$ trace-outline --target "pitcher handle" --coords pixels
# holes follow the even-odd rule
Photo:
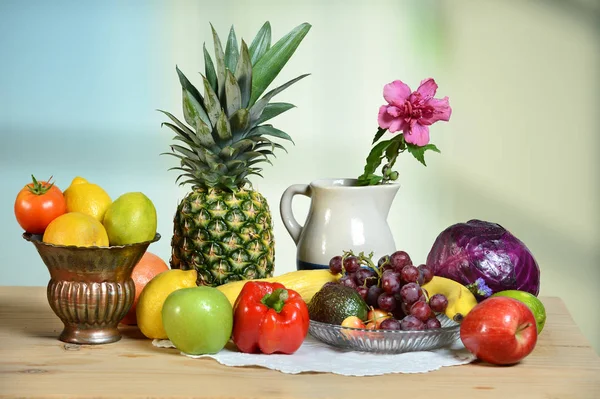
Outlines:
[[[309,185],[303,184],[296,184],[288,187],[284,192],[280,201],[280,210],[282,221],[288,232],[296,244],[298,244],[303,227],[298,223],[293,214],[292,207],[292,200],[295,195],[303,195],[311,198],[312,193]]]

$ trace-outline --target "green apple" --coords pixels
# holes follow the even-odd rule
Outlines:
[[[215,288],[206,286],[199,286],[176,290],[167,296],[162,309],[162,320],[165,331],[169,339],[177,349],[184,353],[193,355],[212,354],[219,352],[227,343],[231,336],[233,324],[233,309],[228,299],[222,292]]]

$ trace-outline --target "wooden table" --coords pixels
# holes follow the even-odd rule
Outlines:
[[[156,349],[135,327],[123,327],[123,340],[116,343],[98,346],[69,346],[57,340],[63,325],[48,306],[44,287],[0,287],[0,397],[105,398],[178,398],[187,397],[210,398],[414,398],[424,397],[443,398],[546,398],[569,399],[600,398],[600,360],[574,323],[561,300],[557,298],[542,298],[547,308],[548,321],[533,353],[516,366],[499,367],[477,362],[463,366],[447,367],[426,374],[395,374],[373,377],[347,377],[330,374],[309,374],[290,375],[262,368],[222,366],[212,359],[192,359],[180,355],[175,350]]]

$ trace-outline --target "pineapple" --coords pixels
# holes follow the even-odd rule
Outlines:
[[[267,21],[259,31],[249,47],[242,39],[239,50],[235,32],[232,26],[224,49],[212,24],[215,64],[204,45],[205,73],[202,77],[203,96],[176,66],[182,89],[184,123],[168,112],[162,111],[171,121],[162,123],[176,133],[169,154],[179,159],[179,166],[172,168],[181,172],[176,181],[181,185],[190,183],[192,190],[178,204],[173,226],[171,268],[197,269],[197,285],[217,286],[231,281],[269,277],[273,275],[275,255],[272,218],[267,201],[259,192],[253,190],[249,177],[253,175],[261,176],[260,162],[269,163],[275,149],[286,149],[268,137],[292,141],[288,134],[264,122],[294,107],[290,103],[270,102],[273,97],[309,74],[302,75],[264,94],[267,88],[293,54],[311,27],[305,23],[298,26],[271,46],[271,26]]]

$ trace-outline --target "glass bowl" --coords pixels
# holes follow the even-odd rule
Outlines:
[[[345,327],[310,320],[309,332],[312,336],[329,345],[340,348],[358,351],[390,354],[438,349],[453,344],[460,336],[460,325],[444,315],[438,315],[442,327],[438,329],[415,331],[373,330]]]

